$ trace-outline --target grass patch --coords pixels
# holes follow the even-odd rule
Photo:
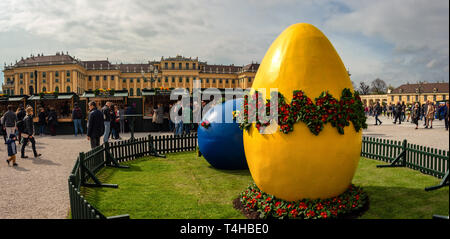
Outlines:
[[[129,214],[132,219],[144,218],[149,219],[168,219],[172,218],[189,219],[196,219],[211,218],[215,219],[230,218],[245,218],[240,212],[233,208],[232,201],[253,181],[248,170],[239,170],[231,171],[214,169],[202,158],[198,158],[195,152],[186,153],[168,154],[166,158],[146,158],[124,163],[129,169],[104,168],[97,175],[102,182],[119,184],[119,188],[82,188],[82,192],[88,201],[97,208],[106,216]],[[429,192],[424,191],[425,187],[438,184],[440,180],[434,177],[425,175],[413,170],[405,168],[376,168],[376,164],[383,164],[379,161],[361,158],[353,183],[362,187],[367,192],[370,202],[370,208],[361,218],[381,218],[385,219],[398,218],[430,218],[434,214],[448,215],[449,209],[449,192],[448,187]]]

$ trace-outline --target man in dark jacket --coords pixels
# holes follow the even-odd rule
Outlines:
[[[375,108],[375,125],[379,125],[378,124],[379,121],[381,126],[382,122],[379,118],[378,118],[381,113],[382,113],[382,109],[379,102],[377,102]]]
[[[26,110],[27,115],[25,117],[23,121],[24,121],[24,129],[22,133],[23,139],[23,141],[21,151],[21,158],[28,158],[25,154],[25,148],[29,140],[30,143],[31,142],[34,155],[35,158],[40,156],[42,155],[37,153],[35,144],[36,144],[34,136],[33,137],[34,133],[33,112],[33,108],[29,107]]]
[[[83,136],[83,128],[81,122],[83,114],[82,113],[81,108],[77,105],[79,104],[75,103],[74,108],[72,112],[72,117],[74,124],[75,135],[76,137],[79,131]]]
[[[105,106],[102,109],[103,116],[104,122],[104,132],[103,139],[104,143],[108,142],[110,134],[111,126],[111,114],[112,116],[111,102],[106,102]]]
[[[17,117],[18,121],[22,121],[26,115],[25,109],[24,109],[23,105],[20,105],[19,108],[19,112],[17,113]],[[19,129],[18,131],[18,140],[20,144],[21,141],[21,133]]]
[[[94,101],[90,101],[92,102],[89,102],[89,109],[90,111],[88,119],[87,135],[87,139],[89,140],[91,144],[91,148],[94,148],[100,145],[100,137],[104,134],[105,128],[103,114],[96,108],[96,104]]]
[[[16,121],[17,123],[18,119],[15,112],[13,112],[13,107],[12,105],[8,105],[7,107],[8,111],[5,113],[1,119],[1,123],[5,130],[6,130],[7,136],[6,138],[9,138],[11,133],[12,134],[15,133],[16,125]]]
[[[395,108],[395,118],[393,123],[396,124],[398,118],[399,124],[401,124],[402,112],[402,104],[401,106],[400,102],[398,102]]]

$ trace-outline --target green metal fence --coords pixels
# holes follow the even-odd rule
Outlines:
[[[405,140],[401,141],[396,141],[370,137],[363,137],[361,156],[369,158],[383,161],[400,166],[405,166],[439,178],[443,178],[449,170],[449,151],[428,147],[421,146],[409,143]]]
[[[72,219],[112,219],[129,218],[129,215],[122,215],[110,217],[106,217],[94,207],[81,195],[80,190],[82,186],[89,187],[118,187],[118,185],[112,184],[104,184],[94,175],[101,169],[106,166],[121,168],[126,168],[128,167],[119,165],[120,162],[130,161],[140,157],[149,156],[166,157],[159,153],[168,153],[190,151],[195,151],[197,147],[197,133],[177,136],[172,135],[156,136],[151,136],[107,143],[97,147],[85,153],[81,152],[76,161],[68,180],[71,213]]]

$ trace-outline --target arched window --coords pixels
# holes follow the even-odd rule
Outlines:
[[[66,90],[68,94],[69,93],[72,92],[69,90],[71,90],[70,86],[67,86]]]
[[[24,93],[23,88],[20,88],[20,95],[23,95]]]
[[[47,91],[45,86],[44,88],[43,86],[42,91],[42,92],[46,92]]]
[[[29,86],[29,92],[30,94],[34,94],[34,90],[33,86]]]
[[[55,88],[55,92],[59,92],[59,87],[57,85]]]
[[[139,88],[137,88],[137,96],[141,96],[141,89]]]

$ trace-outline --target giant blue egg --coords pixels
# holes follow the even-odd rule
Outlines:
[[[201,122],[209,122],[209,127],[205,127],[200,124],[198,128],[198,141],[199,149],[203,156],[214,168],[231,170],[244,169],[248,168],[245,156],[243,141],[243,133],[239,126],[236,119],[233,119],[233,111],[240,111],[243,101],[242,97],[241,99],[229,100],[221,104],[216,105],[209,110],[203,117]]]

